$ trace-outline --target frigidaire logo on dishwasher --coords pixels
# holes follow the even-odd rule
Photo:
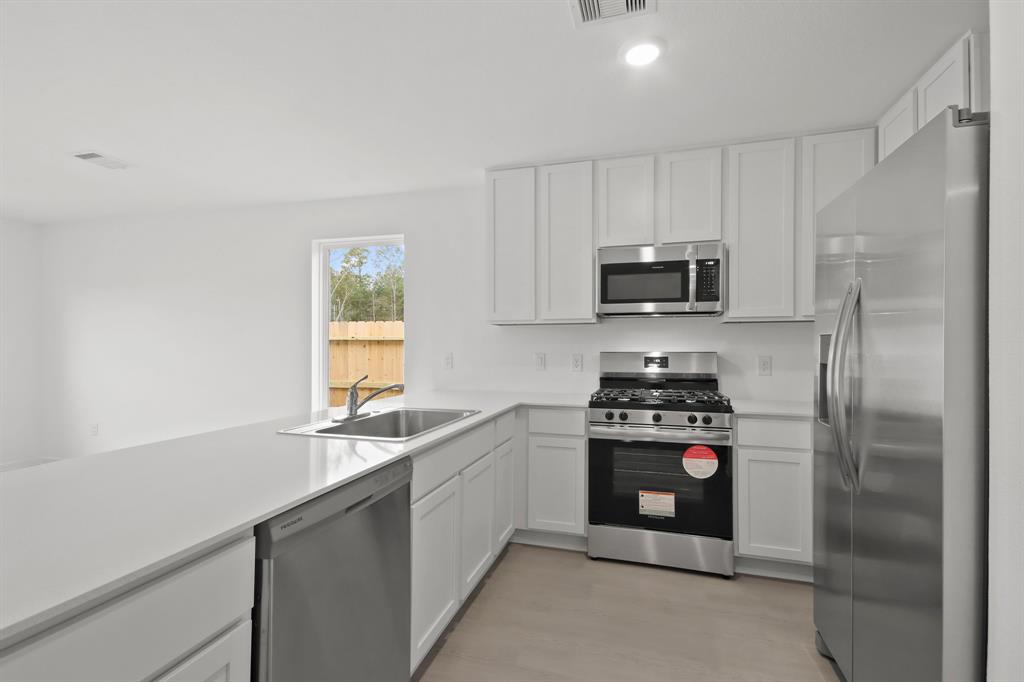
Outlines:
[[[280,526],[280,530],[284,530],[289,527],[301,522],[304,519],[301,515],[285,523]]]

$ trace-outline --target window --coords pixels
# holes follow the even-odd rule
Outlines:
[[[367,377],[357,388],[361,400],[384,386],[404,382],[404,340],[405,256],[403,239],[398,236],[314,242],[313,297],[313,361],[312,406],[313,410],[345,405],[348,388],[363,376]],[[391,389],[376,397],[382,398],[398,395],[401,390]]]

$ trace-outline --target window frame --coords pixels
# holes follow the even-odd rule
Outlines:
[[[330,296],[327,288],[330,282],[330,251],[339,248],[351,248],[355,246],[373,246],[396,245],[405,246],[405,234],[381,235],[313,240],[311,269],[312,273],[311,343],[311,372],[310,411],[314,412],[329,409],[329,341],[327,332],[330,319]]]

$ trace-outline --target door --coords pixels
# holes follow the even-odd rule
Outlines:
[[[902,96],[878,121],[878,162],[885,158],[914,134],[918,128],[918,110],[917,101],[918,93],[915,87]]]
[[[493,322],[533,321],[535,317],[535,172],[533,167],[489,172],[486,181],[489,263],[486,269],[490,274],[489,319]]]
[[[461,517],[461,538],[460,599],[466,599],[489,568],[494,555],[493,534],[495,478],[494,457],[490,453],[468,467],[459,474],[462,506]]]
[[[829,377],[833,366],[830,360],[840,308],[849,284],[855,277],[854,252],[857,215],[857,195],[851,191],[841,195],[818,213],[816,221],[815,252],[815,352],[817,357],[814,398],[813,509],[814,619],[815,627],[847,680],[853,680],[853,592],[852,535],[852,492],[844,463],[840,461],[835,439],[829,401],[834,377]]]
[[[654,156],[600,160],[596,162],[597,183],[598,247],[629,245],[649,245],[654,243]]]
[[[589,463],[590,523],[682,533],[733,540],[732,470],[730,446],[632,441],[592,438],[589,442]]]
[[[867,129],[808,136],[801,139],[802,162],[801,167],[802,186],[800,196],[801,207],[796,236],[796,313],[803,316],[814,316],[814,268],[815,262],[814,239],[814,224],[816,214],[864,175],[875,164],[875,129]]]
[[[494,550],[495,554],[499,553],[514,532],[514,454],[513,441],[509,440],[497,448],[494,453],[495,469],[494,518]]]
[[[922,77],[916,85],[918,114],[918,127],[922,128],[936,116],[949,106],[967,107],[971,105],[969,57],[970,41],[965,37],[956,42]]]
[[[713,148],[660,155],[657,160],[657,177],[659,202],[656,229],[656,237],[659,244],[701,241],[716,241],[721,239],[722,171],[722,148]]]
[[[811,453],[797,451],[737,448],[737,481],[738,495],[737,506],[738,554],[806,563],[811,563],[812,530],[811,526],[812,484]]]
[[[543,320],[594,320],[593,233],[593,179],[592,162],[586,161],[538,168],[538,214],[539,317]]]
[[[252,620],[246,620],[159,678],[156,682],[249,682],[252,652]]]
[[[850,447],[855,487],[853,498],[853,671],[855,680],[943,680],[943,555],[951,550],[944,545],[942,458],[943,425],[945,218],[947,163],[946,116],[924,127],[859,187],[857,208],[856,277],[862,282],[858,306],[852,308],[847,401],[852,409]],[[971,584],[957,584],[957,591],[972,590]],[[966,287],[973,280],[957,270]],[[955,190],[966,193],[969,184]],[[969,451],[956,456],[977,456]]]
[[[732,146],[728,148],[729,180],[728,187],[727,241],[730,252],[728,314],[730,318],[763,317],[791,317],[794,312],[794,264],[795,143],[793,138]]]
[[[571,438],[531,437],[528,444],[528,500],[527,505],[528,525],[531,529],[580,534],[585,533],[585,509],[584,486],[586,453],[584,440]]]
[[[412,557],[411,644],[411,673],[428,652],[459,608],[460,600],[459,540],[461,532],[459,516],[460,504],[460,478],[456,476],[411,506]]]

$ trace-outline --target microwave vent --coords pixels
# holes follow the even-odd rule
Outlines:
[[[577,27],[618,19],[653,13],[656,9],[656,0],[570,0],[574,21]]]

